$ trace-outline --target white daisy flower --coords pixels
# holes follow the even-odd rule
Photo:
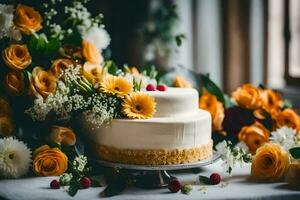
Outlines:
[[[0,139],[0,177],[9,178],[18,178],[26,174],[30,166],[31,162],[31,151],[26,145],[26,144],[12,137],[10,137],[6,138]]]
[[[107,48],[110,43],[110,37],[106,30],[100,27],[92,26],[94,27],[89,28],[88,30],[83,32],[82,34],[83,38],[84,39],[94,44],[100,51]]]
[[[288,127],[284,127],[280,128],[275,131],[271,132],[271,135],[270,140],[275,143],[277,143],[281,146],[286,150],[288,150],[291,148],[295,147],[297,143],[297,138],[296,130],[293,129]]]

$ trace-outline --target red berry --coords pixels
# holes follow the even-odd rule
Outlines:
[[[167,86],[165,85],[158,85],[156,89],[160,91],[166,91],[167,90]]]
[[[149,91],[155,91],[155,85],[151,84],[149,84],[146,86],[146,90]]]
[[[50,184],[50,188],[53,189],[59,189],[60,188],[60,184],[58,180],[52,180]]]
[[[89,188],[91,186],[91,182],[90,178],[86,177],[83,177],[81,180],[81,184],[83,188],[84,189]]]
[[[168,190],[169,188],[170,192],[174,193],[178,192],[181,188],[181,184],[177,179],[173,179],[169,182],[168,186]]]
[[[217,173],[213,173],[212,175],[211,173],[210,180],[211,184],[215,185],[219,184],[221,180],[221,176]]]

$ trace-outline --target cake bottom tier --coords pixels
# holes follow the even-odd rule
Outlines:
[[[213,143],[211,140],[209,143],[197,147],[181,149],[170,149],[166,150],[160,149],[142,149],[144,150],[138,149],[121,149],[109,146],[101,145],[96,145],[96,153],[98,157],[104,160],[121,163],[143,165],[159,165],[178,164],[189,163],[194,162],[208,158],[212,155],[212,147]]]

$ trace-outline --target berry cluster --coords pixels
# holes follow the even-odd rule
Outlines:
[[[160,85],[155,86],[154,84],[149,84],[146,86],[146,90],[149,91],[157,91],[155,90],[162,91],[166,91],[167,90],[167,86],[162,84]]]
[[[90,187],[92,183],[90,178],[88,177],[83,177],[80,182],[81,184],[82,189],[86,189]],[[50,186],[51,189],[60,189],[61,184],[62,185],[58,180],[55,179],[51,181]]]

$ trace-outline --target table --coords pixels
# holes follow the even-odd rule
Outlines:
[[[190,195],[184,195],[179,192],[174,194],[169,192],[168,189],[153,189],[149,190],[136,188],[131,188],[127,189],[120,195],[104,199],[123,200],[142,200],[147,199],[154,200],[158,199],[160,200],[193,199],[197,200],[202,199],[271,199],[273,200],[286,198],[287,199],[300,199],[300,191],[293,191],[287,187],[286,183],[274,183],[270,184],[266,183],[253,183],[248,180],[248,176],[250,172],[250,165],[245,166],[242,168],[238,167],[234,168],[232,177],[223,174],[223,182],[228,183],[227,187],[221,187],[221,185],[213,186],[205,186],[206,192],[198,189],[202,188],[197,180],[199,175],[208,175],[214,172],[222,172],[221,161],[219,161],[211,165],[202,168],[202,172],[199,174],[194,174],[189,170],[177,171],[170,174],[177,176],[182,183],[189,183],[193,185],[193,189]],[[75,197],[70,197],[63,189],[55,190],[49,188],[49,184],[51,180],[58,177],[32,177],[28,178],[25,178],[13,180],[0,180],[0,199],[5,198],[3,199],[37,200],[80,199],[87,199],[91,200],[96,199],[100,199],[100,192],[105,188],[103,187],[91,188],[79,191]]]

